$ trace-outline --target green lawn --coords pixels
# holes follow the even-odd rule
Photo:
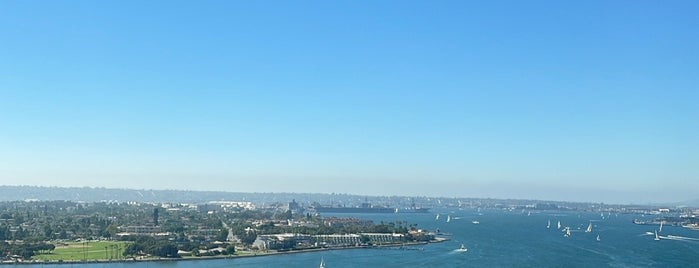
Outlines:
[[[50,254],[42,254],[34,256],[33,259],[40,260],[54,261],[59,260],[69,261],[72,260],[95,260],[118,259],[123,259],[122,253],[126,246],[127,242],[103,241],[98,242],[72,242],[67,244],[67,246],[57,246],[55,250]]]

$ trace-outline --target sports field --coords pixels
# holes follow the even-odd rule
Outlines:
[[[99,241],[97,242],[71,242],[61,246],[57,245],[55,250],[50,254],[42,254],[34,256],[33,259],[40,260],[61,260],[65,261],[88,260],[98,260],[123,259],[122,253],[127,244],[126,242],[106,241]]]

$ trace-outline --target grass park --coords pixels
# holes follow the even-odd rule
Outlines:
[[[126,242],[110,241],[101,241],[89,242],[86,241],[82,242],[71,242],[56,246],[55,250],[48,254],[39,254],[33,257],[35,260],[54,261],[100,260],[108,260],[123,259],[122,253],[127,244]]]

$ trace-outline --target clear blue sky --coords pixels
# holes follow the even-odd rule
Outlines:
[[[0,184],[278,192],[310,192],[400,195],[531,198],[580,201],[635,202],[679,201],[697,198],[699,178],[699,1],[635,1],[0,1]]]

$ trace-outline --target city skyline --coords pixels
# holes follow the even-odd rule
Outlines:
[[[697,3],[688,0],[665,3],[642,1],[564,3],[553,1],[484,3],[453,1],[432,3],[416,1],[265,2],[259,3],[212,1],[193,3],[184,1],[56,2],[7,1],[0,4],[0,167],[0,185],[78,186],[159,189],[216,190],[240,192],[306,192],[380,195],[511,198],[619,203],[675,202],[695,199],[699,185],[699,52]]]

